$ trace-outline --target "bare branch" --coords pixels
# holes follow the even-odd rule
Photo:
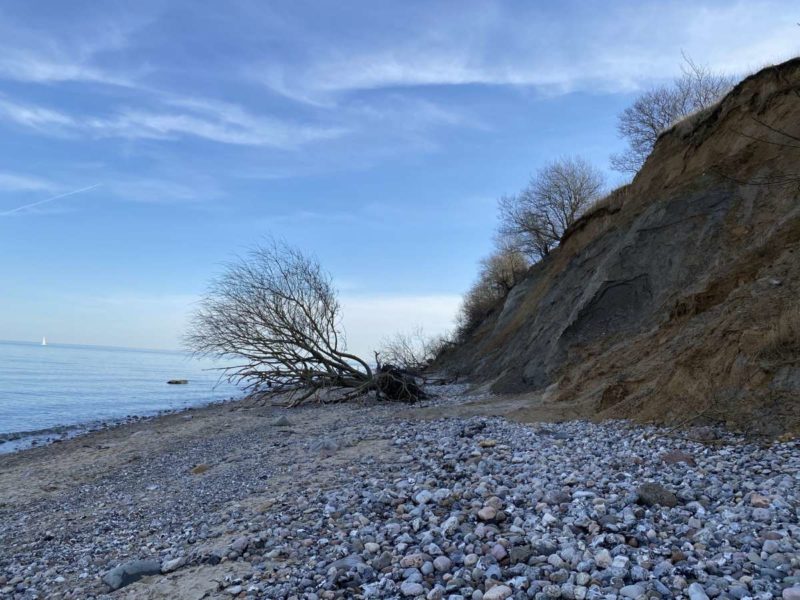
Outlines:
[[[318,396],[317,392],[333,389],[352,389],[364,392],[375,389],[377,378],[367,361],[346,351],[340,320],[340,306],[330,276],[324,272],[317,261],[286,245],[274,242],[253,249],[247,256],[230,265],[210,287],[192,321],[191,333],[186,338],[187,345],[198,353],[236,362],[224,368],[228,378],[252,392],[300,392],[291,400],[294,405]]]

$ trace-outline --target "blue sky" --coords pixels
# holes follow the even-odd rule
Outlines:
[[[315,254],[334,275],[341,293],[351,348],[366,353],[384,334],[420,325],[431,334],[449,327],[461,294],[473,280],[478,259],[490,250],[497,197],[518,190],[539,166],[556,156],[579,153],[606,170],[609,155],[623,146],[615,134],[616,116],[640,91],[677,75],[682,51],[715,69],[742,74],[799,53],[800,13],[795,2],[431,2],[259,2],[78,2],[5,0],[0,19],[0,339],[35,339],[45,334],[52,341],[176,349],[194,303],[223,263],[270,234]]]

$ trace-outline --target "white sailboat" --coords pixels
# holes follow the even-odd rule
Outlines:
[[[46,337],[43,336],[41,344],[42,346],[46,346],[47,344]]]

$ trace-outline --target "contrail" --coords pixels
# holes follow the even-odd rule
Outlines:
[[[8,216],[24,210],[30,208],[34,207],[60,199],[69,196],[88,191],[96,188],[103,184],[98,183],[93,185],[61,194],[29,204],[23,205],[7,211],[0,212],[0,216]]]

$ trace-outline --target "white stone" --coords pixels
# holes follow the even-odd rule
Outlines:
[[[483,600],[504,600],[512,595],[512,590],[510,587],[503,585],[498,585],[493,587],[487,591],[483,595]]]

